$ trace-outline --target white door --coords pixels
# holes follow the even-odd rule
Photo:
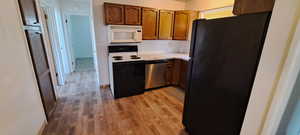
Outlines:
[[[64,85],[64,70],[62,64],[63,60],[62,59],[60,48],[61,48],[59,42],[58,36],[56,33],[57,30],[55,26],[56,26],[56,21],[54,17],[54,11],[50,8],[44,7],[42,8],[46,16],[47,25],[48,31],[50,33],[48,33],[50,40],[51,45],[53,54],[56,73],[57,80],[59,85]]]

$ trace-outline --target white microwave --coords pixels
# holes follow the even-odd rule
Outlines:
[[[142,42],[142,26],[137,26],[119,25],[109,25],[108,28],[108,34],[109,42],[112,43],[133,43]]]

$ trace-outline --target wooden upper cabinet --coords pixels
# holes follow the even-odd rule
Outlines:
[[[198,18],[199,16],[199,11],[183,10],[181,11],[176,11],[175,14],[174,27],[173,40],[187,40],[191,38],[192,24],[192,22]]]
[[[160,10],[159,17],[159,37],[157,38],[164,40],[171,40],[173,36],[173,29],[174,17],[174,13],[173,11],[165,10]]]
[[[158,38],[158,19],[159,11],[157,9],[147,8],[143,8],[142,13],[142,19],[143,35],[143,39],[146,40],[154,40]]]
[[[127,6],[126,4],[125,9],[125,24],[130,25],[141,25],[142,12],[142,8],[141,7],[133,6]]]
[[[188,36],[189,28],[189,13],[185,11],[176,11],[175,13],[174,28],[174,32],[173,39],[178,40],[186,40]]]
[[[274,4],[275,0],[235,0],[233,12],[236,15],[248,14],[253,13],[265,12],[272,11]]]
[[[105,15],[105,20],[106,24],[110,24],[119,25],[125,24],[124,18],[125,20],[124,13],[124,7],[123,5],[108,3],[104,3]]]
[[[18,0],[20,8],[20,9],[22,16],[24,25],[35,26],[35,25],[39,25],[38,13],[37,12],[35,0]]]

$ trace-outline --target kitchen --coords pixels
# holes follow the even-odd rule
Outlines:
[[[214,9],[220,14],[209,11],[185,10],[176,10],[156,9],[152,7],[140,7],[135,5],[131,5],[115,3],[104,3],[105,25],[108,25],[108,37],[110,44],[108,47],[109,78],[111,91],[115,99],[134,96],[143,94],[152,90],[158,91],[162,88],[171,86],[180,87],[181,91],[186,94],[184,103],[183,122],[187,131],[191,134],[218,134],[222,133],[231,134],[237,134],[240,132],[251,91],[251,90],[263,45],[274,1],[264,1],[266,5],[261,7],[257,5],[248,6],[249,1],[240,1],[236,0],[233,8],[229,6],[222,10]],[[150,51],[142,51],[146,45],[141,45],[148,40],[155,40],[160,41],[171,40],[178,44],[180,49],[164,52],[154,49]],[[224,91],[219,94],[213,91],[209,92],[196,92],[200,89],[223,90],[245,89],[239,93],[237,91],[230,94]],[[212,108],[204,111],[197,107],[210,107],[211,105],[222,106],[226,108]],[[210,121],[222,120],[219,124],[210,123]],[[205,19],[224,18],[225,19],[218,19],[210,21]],[[233,14],[226,12],[226,9],[232,10]],[[242,47],[237,47],[238,43],[246,45]],[[222,45],[221,49],[212,45]],[[224,36],[225,32],[234,32]],[[226,114],[216,117],[221,112]],[[200,102],[206,102],[206,104],[199,105]],[[206,129],[198,129],[200,125]],[[200,18],[205,20],[193,21]],[[197,116],[202,113],[206,116]],[[206,33],[205,29],[211,31]],[[206,39],[204,41],[200,40],[202,38]],[[219,80],[218,84],[215,80]],[[198,47],[199,45],[205,48]],[[151,45],[155,48],[154,44]]]
[[[189,50],[188,45],[191,35],[192,21],[196,19],[200,15],[198,11],[186,10],[175,11],[167,10],[160,10],[153,8],[111,3],[104,3],[105,17],[105,24],[108,25],[108,37],[110,44],[108,47],[109,60],[110,87],[115,98],[125,97],[143,93],[147,90],[155,89],[170,86],[176,86],[185,89],[186,85],[186,75],[189,58],[188,53],[171,51],[167,52],[161,51],[162,45],[158,46],[158,50],[151,49],[151,51],[140,51],[145,48],[140,47],[143,41],[157,40],[157,45],[167,41],[177,42],[179,47],[183,46],[186,52]],[[175,45],[171,44],[169,48],[174,48]],[[135,72],[140,71],[139,74]]]
[[[289,110],[283,108],[290,107],[289,96],[296,97],[297,103],[299,98],[293,91],[299,69],[300,0],[276,0],[275,5],[273,0],[237,0],[229,2],[225,0],[126,0],[93,0],[85,6],[91,14],[91,32],[94,51],[96,71],[92,71],[88,74],[80,73],[66,83],[74,83],[63,88],[69,93],[62,97],[56,94],[58,86],[55,82],[55,69],[51,54],[51,45],[47,31],[45,18],[58,18],[61,26],[69,21],[59,19],[63,15],[60,6],[60,0],[48,0],[55,3],[46,7],[55,11],[53,16],[44,16],[41,6],[41,0],[17,0],[15,1],[1,1],[0,23],[2,40],[1,51],[1,96],[2,114],[0,134],[19,135],[68,135],[120,135],[124,134],[151,135],[159,134],[164,135],[199,135],[203,134],[214,135],[270,135],[281,134],[295,135],[299,134],[299,124],[298,119],[292,119],[296,114],[293,108]],[[190,22],[187,15],[180,15],[183,31],[174,29],[179,23],[174,23],[175,12],[200,12],[197,19],[193,21],[193,27],[187,27],[186,22]],[[105,4],[114,6],[111,12],[123,12],[124,14],[112,14],[124,23],[113,25],[105,23]],[[127,14],[137,14],[141,25],[127,25],[125,20],[125,9],[128,5]],[[143,10],[151,12],[145,15],[152,17],[154,21],[148,21],[150,26],[156,26],[148,31],[143,26]],[[84,4],[78,4],[79,0],[74,0],[75,6],[71,6],[71,12],[80,8]],[[152,40],[143,39],[143,33],[151,35]],[[178,41],[174,35],[175,31],[181,33]],[[178,98],[177,93],[182,93],[183,99]],[[58,35],[64,35],[64,31],[58,31]],[[168,37],[160,41],[159,36]],[[159,27],[164,24],[171,24],[161,28]],[[160,12],[164,18],[161,21]],[[63,41],[65,36],[59,36]]]
[[[200,18],[200,12],[196,10],[161,10],[153,8],[119,4],[113,3],[104,3],[104,19],[107,26],[108,41],[110,44],[108,48],[109,58],[108,62],[109,64],[110,87],[112,88],[112,92],[114,92],[113,65],[112,63],[120,62],[139,61],[147,61],[150,66],[146,67],[146,71],[145,76],[147,84],[144,84],[145,88],[149,89],[158,88],[165,86],[176,86],[185,89],[186,85],[186,75],[188,66],[190,45],[192,27],[192,23],[195,19]],[[229,13],[217,15],[216,17],[234,16],[230,11],[232,11],[232,6],[228,6],[220,9],[223,11],[229,12]],[[124,54],[122,59],[122,46],[126,49],[129,49],[128,54]],[[136,45],[136,51],[133,46],[133,52],[130,51],[130,45],[132,46]],[[159,65],[155,66],[148,61],[153,61]],[[113,48],[121,50],[118,54],[118,50],[109,50]],[[201,14],[207,18],[211,15]],[[136,57],[130,59],[129,55],[136,56]],[[127,83],[124,79],[124,81],[119,82]],[[156,67],[160,67],[160,69],[156,69]],[[149,78],[150,75],[153,78]],[[151,84],[156,83],[158,84]]]
[[[109,126],[106,133],[120,134],[128,122],[133,125],[126,133],[138,132],[142,129],[150,130],[147,125],[158,130],[153,132],[165,134],[175,134],[179,132],[186,134],[238,134],[241,129],[260,57],[274,1],[266,0],[264,6],[260,7],[259,3],[249,6],[249,0],[236,0],[234,4],[224,5],[220,7],[202,11],[194,9],[188,10],[163,8],[147,5],[120,3],[112,1],[99,4],[91,4],[96,7],[93,13],[96,38],[98,61],[101,85],[101,90],[95,89],[90,93],[84,90],[75,95],[79,99],[74,101],[70,96],[70,103],[74,103],[75,108],[81,101],[85,104],[83,118],[87,115],[89,120],[87,122],[99,120],[95,117],[100,117],[101,126]],[[74,114],[78,113],[79,109],[73,108]],[[178,2],[190,3],[189,1],[179,0]],[[61,115],[57,114],[59,118],[65,119]],[[148,124],[142,123],[143,120],[149,122]],[[63,105],[68,106],[68,100],[64,100],[67,104]],[[118,127],[122,130],[112,130]],[[123,124],[116,124],[117,120]],[[99,8],[102,12],[96,12]],[[175,125],[167,125],[172,122]],[[86,86],[91,84],[86,82]],[[161,125],[156,125],[158,121]],[[110,116],[107,114],[115,114]]]

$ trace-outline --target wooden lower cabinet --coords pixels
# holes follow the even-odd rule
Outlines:
[[[187,74],[188,66],[188,62],[186,61],[181,60],[180,65],[180,75],[179,86],[185,90],[187,86],[186,87],[187,83],[186,85],[187,81]]]
[[[184,90],[186,89],[187,72],[188,67],[188,63],[187,61],[175,59],[176,60],[172,60],[172,76],[171,83],[172,81],[171,85],[180,87],[181,88]]]
[[[180,73],[180,60],[172,60],[173,64],[172,71],[172,78],[171,82],[172,80],[172,85],[177,86],[179,85],[180,76],[179,71]]]

